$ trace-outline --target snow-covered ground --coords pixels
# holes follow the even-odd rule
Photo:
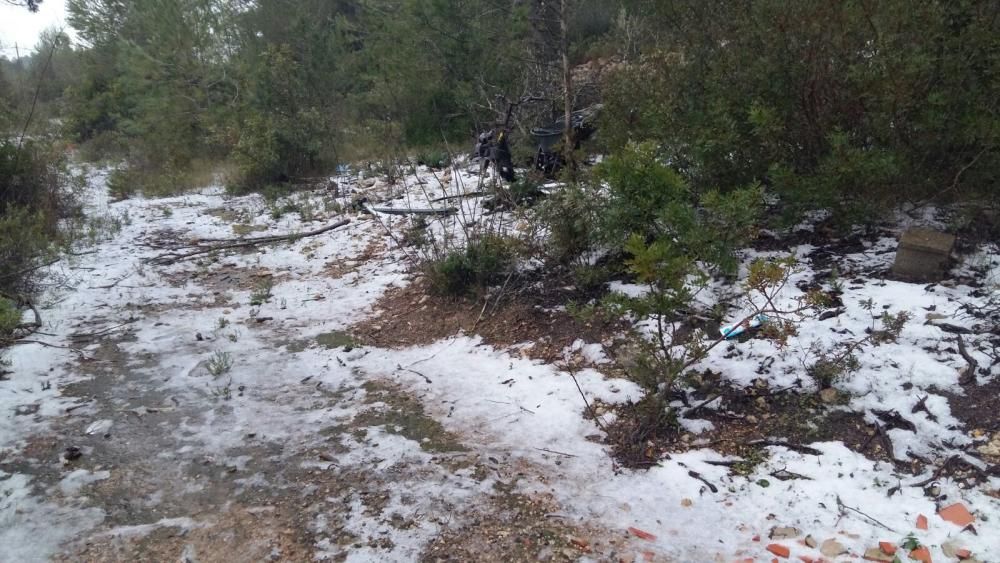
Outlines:
[[[899,547],[910,533],[938,561],[958,560],[956,550],[966,549],[979,561],[1000,561],[1000,480],[995,475],[973,488],[942,476],[933,495],[912,485],[932,475],[903,475],[890,463],[872,461],[837,442],[809,444],[820,456],[772,446],[771,456],[748,476],[732,476],[709,445],[672,456],[649,470],[622,470],[611,459],[571,377],[559,368],[488,346],[475,336],[461,334],[427,346],[391,350],[355,345],[344,331],[367,317],[386,290],[411,282],[406,254],[395,247],[384,226],[401,236],[406,218],[354,214],[349,225],[314,237],[168,265],[149,264],[168,241],[235,237],[234,229],[253,236],[311,230],[333,222],[360,192],[397,195],[389,204],[403,207],[460,206],[455,222],[478,216],[482,200],[431,201],[477,185],[470,173],[422,171],[394,188],[340,180],[338,193],[320,190],[299,196],[299,211],[277,217],[260,196],[228,197],[217,187],[177,198],[107,202],[103,173],[92,174],[88,214],[114,218],[122,226],[91,249],[51,267],[55,283],[39,306],[46,326],[33,339],[63,348],[24,343],[9,350],[13,373],[0,383],[0,560],[290,560],[409,561],[424,557],[433,540],[486,517],[490,497],[503,487],[528,497],[552,499],[558,511],[546,516],[587,541],[539,543],[534,556],[590,560],[749,561],[789,558],[854,560],[883,541]],[[739,355],[719,346],[703,364],[739,386],[762,379],[773,388],[787,387],[803,376],[803,360],[814,346],[832,346],[845,330],[860,337],[872,320],[862,301],[912,316],[897,342],[859,348],[860,368],[836,383],[851,411],[896,410],[913,423],[917,431],[889,430],[896,458],[906,461],[908,452],[940,462],[955,454],[984,469],[988,462],[968,454],[999,429],[987,429],[978,442],[951,411],[945,393],[965,394],[958,381],[965,362],[937,321],[973,328],[959,306],[974,299],[968,286],[919,285],[869,279],[861,284],[844,277],[843,314],[825,321],[808,320],[783,350],[762,339],[741,343]],[[575,375],[587,398],[614,404],[641,397],[636,384],[585,368]],[[889,265],[894,241],[885,239],[861,253],[839,257],[841,272]],[[944,520],[938,511],[959,502],[973,512],[975,532]],[[969,349],[987,373],[978,375],[981,384],[1000,375],[969,335]],[[1000,280],[997,248],[973,256]],[[813,278],[807,257],[784,297],[796,298],[795,281]],[[602,350],[580,343],[578,352],[600,362]],[[780,469],[808,478],[782,481],[769,477]],[[923,396],[930,413],[910,414]],[[67,461],[67,447],[79,447],[82,457]],[[757,368],[769,356],[773,362],[763,375]],[[483,559],[503,559],[484,547]],[[692,471],[718,488],[714,493]]]

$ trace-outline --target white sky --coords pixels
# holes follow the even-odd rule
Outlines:
[[[37,13],[32,13],[22,6],[12,6],[0,0],[0,55],[10,58],[15,58],[15,44],[20,48],[22,56],[33,49],[41,32],[50,27],[66,27],[69,32],[66,22],[65,0],[43,0]]]

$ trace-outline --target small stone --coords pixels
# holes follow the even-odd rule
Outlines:
[[[894,560],[894,556],[886,554],[878,547],[867,548],[864,554],[864,559],[870,561],[892,562]]]
[[[789,539],[797,537],[801,534],[801,530],[793,527],[774,527],[770,533],[770,539]]]
[[[73,446],[69,446],[65,448],[63,456],[66,461],[73,461],[80,458],[83,454],[79,447]]]
[[[957,553],[959,548],[954,541],[948,541],[941,544],[941,549],[945,556],[950,558],[954,558],[959,557]]]
[[[753,415],[749,415],[746,417],[746,421],[750,424],[757,424],[759,421],[758,417],[757,417]]]
[[[582,551],[590,551],[589,541],[585,539],[580,537],[570,536],[569,542]]]
[[[816,539],[812,536],[808,534],[804,540],[805,545],[811,548],[815,549],[818,545],[818,543]]]
[[[996,432],[992,437],[990,441],[986,444],[978,447],[977,449],[982,455],[987,456],[1000,458],[1000,432]]]
[[[821,399],[824,403],[831,404],[836,402],[838,398],[838,393],[836,389],[832,388],[826,388],[821,390],[819,394]]]
[[[833,539],[827,539],[820,545],[820,552],[827,557],[836,557],[847,552],[847,549],[840,543]]]
[[[693,501],[689,498],[683,498],[681,501],[681,506],[684,507],[690,507],[693,505]]]

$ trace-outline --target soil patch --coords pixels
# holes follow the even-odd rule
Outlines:
[[[579,339],[588,342],[603,342],[610,336],[625,330],[627,325],[621,321],[592,320],[585,323],[568,313],[560,306],[577,296],[568,291],[551,290],[541,294],[522,294],[502,301],[498,304],[478,302],[467,299],[454,299],[434,296],[428,292],[426,280],[419,280],[403,288],[391,288],[374,306],[379,314],[351,327],[350,332],[365,344],[386,348],[394,348],[429,344],[462,332],[481,336],[486,343],[503,349],[522,343],[533,343],[522,351],[528,357],[551,363],[561,359],[564,349]]]
[[[586,556],[588,560],[611,561],[633,560],[634,556],[627,559],[624,538],[618,538],[602,541],[591,538],[588,530],[569,528],[558,515],[558,505],[547,495],[525,495],[508,492],[507,487],[498,485],[496,494],[489,497],[466,524],[450,529],[429,544],[419,560],[424,563],[471,561],[505,563],[511,561],[573,561]],[[608,535],[600,532],[599,537]]]
[[[814,442],[841,441],[849,448],[876,460],[892,462],[900,469],[919,471],[919,460],[913,460],[914,465],[892,459],[889,444],[877,427],[866,422],[863,414],[840,409],[837,404],[825,404],[818,395],[786,389],[772,390],[764,386],[751,386],[746,388],[720,387],[716,377],[705,377],[697,396],[702,398],[693,407],[717,396],[706,408],[690,411],[687,417],[712,422],[712,428],[697,435],[686,432],[674,419],[662,415],[662,410],[651,400],[625,404],[617,408],[618,416],[609,429],[608,438],[617,461],[625,467],[649,467],[671,453],[703,448],[709,445],[721,454],[740,457],[747,462],[735,465],[737,473],[749,473],[755,465],[767,459],[763,447],[787,442],[790,449],[810,449],[798,447]]]
[[[337,260],[326,263],[323,271],[324,275],[333,279],[339,279],[349,274],[357,272],[363,265],[372,261],[385,252],[387,248],[386,240],[382,237],[373,237],[359,255],[350,259],[346,258],[341,258]]]

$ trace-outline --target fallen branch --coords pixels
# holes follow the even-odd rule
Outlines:
[[[540,448],[536,447],[535,449],[541,451],[556,455],[573,458],[579,457],[576,455],[557,451],[544,448]]]
[[[845,516],[846,514],[845,510],[850,510],[866,518],[873,523],[893,533],[899,533],[889,527],[880,521],[856,508],[845,505],[837,494],[836,500],[841,516]]]
[[[705,463],[709,465],[725,467],[732,467],[737,465],[741,463],[745,463],[745,460],[706,460],[702,463]]]
[[[458,209],[454,207],[440,208],[404,208],[382,207],[376,207],[368,206],[367,209],[372,212],[393,215],[430,215],[434,216],[449,215],[457,213]]]
[[[222,250],[250,247],[281,242],[288,242],[319,235],[346,225],[350,223],[351,219],[343,219],[335,223],[312,231],[282,235],[265,236],[237,239],[223,239],[213,244],[201,246],[199,241],[195,241],[193,245],[184,245],[175,248],[173,252],[169,252],[146,260],[146,262],[161,265],[167,265],[194,257]],[[186,252],[177,252],[183,248],[191,248],[195,248]]]
[[[812,480],[812,478],[802,474],[789,471],[786,469],[780,469],[780,470],[770,473],[771,476],[777,479],[782,481],[793,480]]]
[[[964,385],[975,382],[976,378],[976,372],[978,368],[978,363],[968,352],[961,334],[957,334],[956,339],[959,352],[963,359],[967,362],[968,366],[966,371],[959,380],[959,385]]]
[[[717,487],[706,479],[700,474],[692,470],[689,470],[688,473],[689,476],[698,480],[705,484],[713,494],[718,492]]]
[[[595,422],[606,434],[609,431],[602,421],[598,416],[591,406],[578,382],[574,372],[571,368],[568,372],[572,379],[588,411]]]
[[[946,459],[944,463],[934,471],[934,473],[928,478],[919,482],[910,484],[907,486],[916,487],[924,487],[938,480],[945,471],[955,462],[959,460],[959,458],[956,454]]]
[[[821,451],[811,447],[779,440],[767,439],[761,439],[749,442],[748,445],[753,446],[780,446],[801,453],[818,456],[823,454]]]
[[[478,197],[482,196],[487,195],[487,191],[472,191],[474,192],[463,193],[444,196],[429,200],[431,203],[435,203],[455,199],[459,199],[471,197]]]
[[[403,368],[397,364],[397,369],[415,374],[424,379],[426,383],[431,384],[432,380],[422,373],[412,369],[407,368]]]
[[[9,279],[15,279],[23,275],[52,265],[61,260],[61,257],[16,271],[0,274],[0,279],[4,280]]]
[[[36,340],[26,339],[19,339],[21,340],[10,341],[5,343],[0,341],[0,345],[7,345],[5,344],[14,345],[37,344],[44,347],[69,350],[79,355],[82,360],[90,360],[82,350],[68,346],[58,345]]]
[[[133,318],[124,322],[98,331],[87,333],[76,333],[69,336],[72,341],[79,342],[89,340],[93,338],[105,335],[113,331],[138,321],[138,318]]]

